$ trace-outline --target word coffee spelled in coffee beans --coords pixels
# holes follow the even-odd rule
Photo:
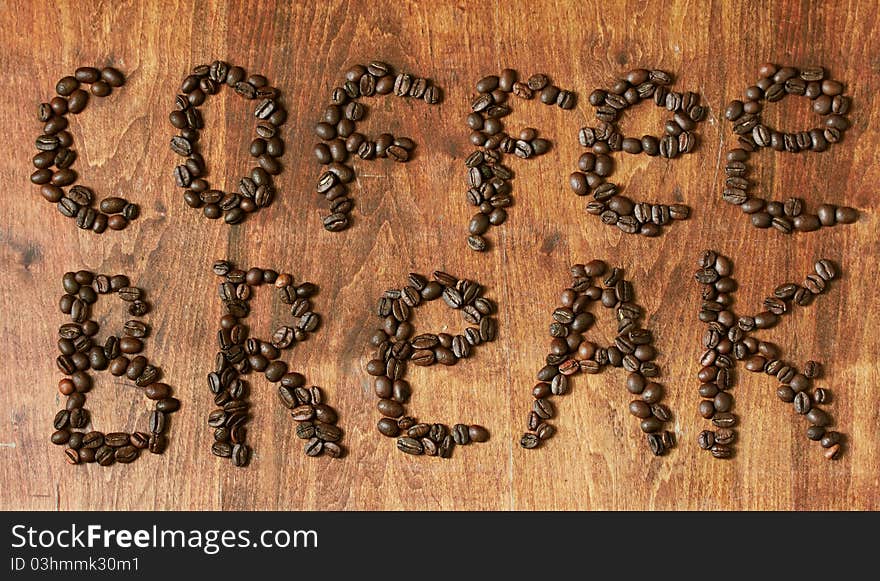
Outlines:
[[[312,310],[311,297],[318,293],[318,287],[310,282],[296,283],[293,275],[260,268],[240,270],[227,260],[214,262],[213,272],[223,280],[218,287],[224,310],[217,335],[219,346],[214,371],[208,374],[207,382],[217,408],[208,415],[208,425],[214,429],[212,453],[219,457],[230,458],[235,466],[246,466],[252,453],[246,443],[246,423],[249,417],[248,384],[242,377],[254,372],[262,373],[269,382],[277,386],[279,401],[297,423],[295,431],[297,437],[307,441],[303,449],[307,456],[327,455],[336,459],[345,453],[340,443],[344,433],[337,425],[337,412],[325,402],[323,391],[317,386],[306,387],[306,377],[289,369],[288,364],[280,360],[282,352],[307,339],[320,326],[320,316]],[[284,305],[289,307],[290,323],[278,327],[269,342],[250,336],[248,327],[242,322],[250,313],[249,301],[256,288],[264,285],[274,287]]]
[[[173,174],[176,185],[184,189],[184,201],[189,207],[202,209],[205,217],[213,220],[222,217],[227,224],[239,224],[249,214],[269,206],[275,197],[274,177],[283,170],[280,160],[286,148],[279,129],[287,120],[287,113],[280,99],[280,91],[270,85],[264,76],[257,74],[248,75],[243,68],[218,60],[211,63],[196,66],[181,84],[180,93],[175,99],[175,109],[169,114],[170,124],[180,132],[170,142],[171,150],[185,160],[174,168]],[[249,147],[249,153],[255,160],[255,165],[250,174],[240,179],[237,192],[213,189],[205,178],[207,171],[205,160],[198,150],[198,143],[204,122],[199,108],[208,95],[216,95],[225,84],[243,98],[254,102],[255,136]]]
[[[36,139],[37,154],[32,158],[36,170],[30,175],[31,182],[40,186],[40,194],[49,202],[55,204],[62,215],[74,219],[78,228],[98,233],[104,232],[108,227],[112,230],[122,230],[141,213],[138,205],[118,196],[107,197],[98,202],[93,191],[88,187],[77,184],[78,175],[73,167],[77,154],[73,146],[73,139],[68,129],[68,114],[80,114],[90,101],[90,95],[98,98],[108,96],[114,87],[121,87],[125,81],[123,74],[114,68],[79,67],[73,76],[66,76],[59,80],[56,86],[57,95],[47,103],[42,103],[38,109],[38,120],[44,124],[41,135]]]
[[[702,287],[702,305],[698,318],[708,326],[703,339],[705,350],[700,359],[701,368],[698,374],[700,395],[699,414],[714,424],[715,430],[705,430],[699,434],[698,444],[717,458],[731,458],[734,451],[737,417],[732,411],[734,404],[730,391],[735,382],[734,372],[737,362],[742,362],[746,370],[757,373],[762,372],[780,381],[775,394],[784,402],[793,404],[796,413],[805,417],[810,424],[806,431],[807,439],[821,442],[826,459],[836,459],[841,453],[841,434],[827,429],[832,417],[819,407],[831,398],[826,388],[813,388],[813,380],[821,375],[821,365],[811,360],[800,371],[792,364],[781,359],[781,350],[774,344],[756,339],[753,335],[755,331],[774,327],[782,316],[790,312],[794,305],[807,306],[830,285],[830,281],[838,276],[837,266],[825,258],[815,264],[815,272],[807,276],[802,284],[786,283],[779,285],[763,304],[764,310],[752,316],[738,316],[732,311],[733,297],[738,285],[732,277],[733,263],[729,258],[707,249],[701,255],[695,277]]]
[[[407,365],[430,366],[437,364],[452,366],[469,357],[480,344],[494,341],[496,334],[495,304],[483,296],[483,287],[472,280],[458,278],[437,270],[430,281],[422,275],[411,273],[405,287],[387,290],[378,302],[377,315],[383,324],[371,335],[370,344],[376,348],[374,358],[367,363],[366,370],[374,378],[374,389],[378,399],[377,408],[382,416],[377,425],[378,431],[385,436],[397,438],[397,448],[405,454],[451,457],[455,446],[488,441],[489,432],[481,425],[456,424],[450,429],[446,424],[421,422],[407,414],[404,406],[411,397],[411,384],[405,379]],[[441,299],[451,308],[460,312],[469,325],[462,334],[434,333],[417,334],[410,320],[414,309],[425,302]]]
[[[59,382],[58,389],[67,399],[66,406],[55,415],[51,443],[66,446],[65,456],[68,463],[75,464],[96,462],[103,466],[134,462],[145,448],[157,455],[165,450],[170,414],[179,408],[180,402],[172,396],[171,386],[160,382],[161,370],[142,355],[144,339],[149,335],[150,327],[139,319],[150,310],[142,290],[130,284],[128,277],[123,275],[107,276],[81,270],[64,274],[62,281],[64,292],[59,302],[60,310],[71,318],[71,322],[61,325],[59,330],[57,366],[66,377]],[[91,429],[91,415],[85,407],[86,394],[92,389],[94,383],[88,370],[101,371],[108,370],[115,377],[125,377],[134,383],[154,405],[145,430],[131,433],[121,431],[105,433]],[[125,323],[123,335],[109,335],[102,347],[96,340],[101,325],[91,316],[92,309],[99,296],[112,293],[128,304],[128,313],[132,318]]]
[[[327,231],[336,232],[347,229],[350,225],[350,214],[355,202],[350,196],[350,185],[356,177],[354,166],[348,159],[355,156],[365,161],[381,158],[389,158],[397,162],[408,162],[416,145],[412,139],[384,133],[374,139],[356,131],[357,125],[367,114],[367,107],[360,101],[361,97],[368,97],[393,94],[399,97],[421,100],[429,104],[437,104],[442,98],[442,91],[429,80],[404,72],[395,74],[393,66],[378,60],[365,65],[355,64],[345,74],[345,82],[332,91],[329,104],[313,130],[322,141],[315,145],[313,151],[318,162],[325,167],[317,182],[316,192],[328,201],[330,212],[323,220],[323,226]]]
[[[537,374],[538,383],[532,389],[533,403],[527,419],[527,431],[520,440],[521,446],[528,449],[536,448],[556,433],[556,429],[549,421],[556,413],[551,397],[570,393],[573,376],[579,373],[598,374],[609,366],[627,370],[626,389],[637,398],[629,403],[629,412],[638,419],[648,447],[654,455],[660,456],[676,444],[674,433],[664,429],[664,425],[671,420],[671,412],[662,402],[663,386],[653,380],[661,371],[654,361],[656,354],[652,332],[639,326],[644,310],[636,304],[632,283],[624,278],[621,268],[609,269],[603,261],[594,260],[585,264],[571,266],[572,284],[562,292],[560,306],[553,311],[549,332],[552,338],[545,365]],[[614,309],[617,326],[614,343],[604,348],[584,338],[584,333],[594,326],[595,317],[588,309],[597,301],[607,309]]]
[[[690,208],[682,204],[669,205],[635,201],[620,194],[620,186],[607,180],[613,173],[615,164],[612,155],[619,150],[633,155],[642,154],[670,159],[693,152],[697,144],[696,126],[707,117],[707,108],[700,104],[700,95],[693,92],[679,93],[668,88],[673,82],[673,75],[661,70],[633,69],[609,89],[595,89],[589,97],[590,104],[595,107],[598,124],[594,127],[582,127],[578,134],[579,144],[591,150],[582,154],[578,160],[578,170],[569,175],[569,186],[578,197],[592,194],[593,200],[588,203],[586,209],[588,213],[599,217],[604,224],[616,227],[626,233],[657,237],[662,231],[662,227],[674,220],[684,220],[690,215]],[[666,108],[673,116],[665,122],[663,136],[645,135],[638,137],[625,136],[616,124],[624,110],[644,100],[652,100],[657,106]]]
[[[737,146],[726,154],[724,201],[740,207],[756,228],[774,228],[784,234],[815,231],[822,227],[853,223],[858,219],[858,211],[850,207],[841,207],[826,203],[819,205],[813,213],[809,213],[803,200],[797,197],[791,197],[782,202],[762,199],[750,191],[754,183],[748,179],[749,168],[748,163],[753,153],[763,148],[770,148],[778,152],[824,152],[833,144],[839,142],[850,125],[847,115],[850,109],[850,97],[843,95],[844,85],[827,77],[822,67],[798,68],[787,66],[781,67],[768,63],[759,68],[760,81],[746,89],[745,100],[732,100],[725,111],[725,118],[731,122],[734,133],[738,135]],[[822,118],[821,124],[809,130],[790,132],[779,131],[765,124],[762,119],[763,104],[778,101],[789,95],[805,96],[812,101],[812,110]]]
[[[470,142],[478,148],[466,158],[468,190],[466,196],[468,203],[479,210],[469,221],[467,244],[473,251],[485,251],[490,247],[484,236],[491,226],[499,226],[507,220],[507,208],[513,204],[511,181],[514,176],[512,171],[501,163],[505,154],[512,154],[521,159],[526,159],[546,153],[551,148],[551,142],[538,136],[538,131],[530,127],[525,128],[517,135],[509,134],[505,131],[502,119],[513,111],[508,99],[511,94],[523,100],[530,100],[536,96],[546,105],[556,105],[565,110],[571,110],[576,104],[576,93],[556,87],[545,74],[539,74],[520,80],[517,71],[505,68],[497,75],[489,75],[479,80],[476,85],[477,96],[471,101],[471,112],[465,119],[470,130]]]

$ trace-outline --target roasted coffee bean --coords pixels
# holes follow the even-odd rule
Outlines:
[[[803,415],[808,413],[811,409],[812,405],[811,399],[808,393],[803,391],[796,394],[793,400],[794,409],[796,413]]]
[[[470,436],[468,426],[461,424],[457,424],[453,427],[452,434],[453,438],[456,444],[461,445],[467,445],[470,441]]]
[[[711,450],[715,444],[715,432],[707,430],[704,430],[699,434],[698,439],[698,444],[701,449],[707,450]]]
[[[730,413],[716,413],[712,419],[712,423],[716,426],[720,428],[730,428],[735,426],[737,422],[736,416]]]
[[[413,455],[420,455],[424,453],[424,449],[423,445],[420,441],[410,437],[402,437],[397,440],[397,448],[402,452]]]
[[[71,412],[69,420],[71,425],[74,427],[79,427],[74,424],[79,424],[78,418],[72,413],[78,409],[82,408],[85,402],[85,397],[83,393],[79,392],[74,392],[69,395],[65,405],[65,409]]]
[[[56,415],[54,420],[53,425],[56,430],[61,430],[65,428],[69,423],[70,419],[70,412],[67,410],[60,410]]]
[[[231,457],[235,466],[240,467],[247,465],[250,458],[250,450],[245,444],[236,444],[233,448]]]
[[[161,454],[164,450],[166,446],[167,440],[163,434],[151,434],[150,437],[148,448],[149,451],[154,454]]]
[[[80,456],[79,452],[76,448],[72,447],[68,447],[65,452],[66,461],[70,464],[80,464]]]
[[[111,447],[117,448],[129,445],[130,441],[130,436],[128,433],[118,432],[106,434],[104,438],[104,444]]]
[[[817,262],[815,266],[816,273],[823,281],[830,281],[836,277],[836,270],[832,262],[826,259],[822,259]]]
[[[806,415],[807,419],[811,424],[822,427],[829,425],[831,422],[831,420],[827,413],[820,409],[814,407],[808,411]]]
[[[115,449],[105,445],[98,448],[95,452],[95,460],[99,465],[104,466],[109,466],[115,462]]]
[[[541,441],[537,435],[529,433],[525,433],[520,440],[520,445],[524,448],[528,449],[532,449],[538,447]]]
[[[489,433],[487,429],[482,426],[478,425],[469,425],[468,428],[468,434],[470,441],[475,442],[480,442],[480,443],[488,441],[489,437]]]
[[[714,444],[710,449],[712,456],[716,458],[723,459],[730,458],[733,454],[733,450],[728,446],[720,444]]]
[[[155,410],[151,413],[149,422],[150,432],[154,434],[159,434],[165,431],[166,423],[166,414],[157,410]]]
[[[179,409],[180,403],[176,398],[167,397],[157,401],[155,408],[157,411],[165,413],[171,413]]]

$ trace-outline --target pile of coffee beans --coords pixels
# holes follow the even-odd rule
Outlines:
[[[782,202],[765,200],[750,193],[751,183],[747,178],[749,171],[748,162],[752,153],[762,148],[770,148],[779,152],[824,152],[832,144],[839,142],[851,124],[847,116],[852,100],[843,94],[844,84],[828,78],[823,67],[796,68],[789,66],[779,67],[768,62],[759,68],[760,80],[745,90],[745,100],[733,100],[726,109],[725,116],[738,136],[737,145],[726,154],[724,201],[740,207],[756,228],[773,228],[785,234],[816,231],[821,227],[853,223],[858,219],[858,211],[853,208],[822,204],[817,207],[815,214],[807,213],[803,199],[792,197]],[[762,119],[763,102],[778,102],[787,95],[807,96],[812,102],[812,110],[823,118],[821,125],[809,130],[797,132],[782,132],[767,126]]]
[[[584,127],[579,130],[578,139],[581,146],[590,149],[578,158],[578,170],[569,175],[569,186],[577,196],[585,196],[592,193],[593,200],[587,204],[586,210],[589,214],[598,216],[605,225],[616,226],[625,233],[657,237],[671,220],[687,219],[691,211],[688,206],[680,204],[667,205],[638,202],[620,194],[620,186],[607,180],[614,171],[613,152],[622,151],[633,155],[642,154],[670,159],[693,152],[697,143],[696,126],[706,118],[707,108],[700,104],[700,95],[693,92],[679,93],[668,88],[673,82],[673,75],[661,70],[633,69],[609,89],[595,89],[588,100],[595,107],[596,127]],[[644,100],[652,100],[659,107],[664,107],[674,115],[664,124],[664,136],[644,135],[640,138],[624,136],[616,122],[625,109]]]
[[[451,457],[455,446],[487,441],[490,435],[484,427],[477,425],[456,424],[450,429],[446,424],[421,422],[406,414],[405,405],[410,398],[411,386],[405,379],[407,364],[430,366],[438,363],[445,366],[455,365],[459,360],[470,357],[474,349],[482,343],[494,341],[496,335],[495,304],[483,296],[483,287],[474,281],[458,278],[441,271],[435,271],[431,280],[417,273],[410,273],[406,287],[387,290],[378,302],[377,315],[383,322],[371,337],[370,342],[376,349],[374,358],[367,363],[367,372],[374,377],[374,389],[378,399],[377,408],[383,417],[378,423],[378,431],[385,436],[397,438],[397,448],[406,454]],[[413,310],[421,304],[441,298],[450,308],[460,311],[464,320],[471,325],[462,334],[434,333],[415,334],[414,326],[409,322]]]
[[[703,340],[705,349],[700,362],[702,367],[698,374],[700,395],[699,414],[711,421],[717,430],[703,430],[698,437],[699,446],[717,458],[730,458],[734,452],[736,416],[732,411],[735,402],[729,391],[734,385],[734,367],[739,360],[751,372],[763,372],[779,381],[777,396],[786,403],[792,403],[796,412],[805,417],[810,424],[806,431],[807,439],[821,442],[826,459],[836,459],[841,453],[841,434],[826,428],[832,423],[831,416],[819,407],[830,399],[830,393],[823,387],[813,389],[812,380],[821,375],[821,365],[810,360],[800,372],[796,366],[781,359],[781,351],[776,345],[756,339],[752,334],[756,330],[772,328],[794,305],[807,306],[830,285],[830,281],[837,277],[837,269],[831,261],[822,258],[815,265],[815,272],[807,276],[802,284],[786,283],[779,285],[763,304],[765,310],[753,316],[736,316],[732,307],[737,282],[732,278],[733,266],[731,259],[707,249],[701,255],[695,277],[702,286],[702,306],[698,318],[708,326]]]
[[[570,393],[572,376],[579,373],[598,374],[608,366],[622,368],[628,372],[626,387],[630,393],[639,397],[628,404],[630,413],[640,420],[640,428],[647,436],[646,442],[653,454],[659,456],[675,445],[675,435],[663,427],[671,418],[671,411],[662,403],[663,387],[653,380],[661,372],[654,360],[656,355],[652,333],[639,325],[644,312],[636,303],[632,283],[624,278],[623,269],[617,268],[609,269],[603,261],[595,260],[571,267],[572,283],[562,293],[559,307],[553,311],[549,332],[552,339],[545,366],[537,373],[538,382],[531,391],[534,399],[527,421],[528,430],[519,441],[523,448],[534,449],[557,432],[549,421],[556,413],[550,398]],[[617,323],[616,337],[612,346],[602,347],[585,339],[584,334],[595,324],[595,317],[588,309],[596,301],[615,312]]]
[[[180,132],[170,142],[171,150],[186,160],[175,168],[173,174],[176,185],[184,189],[184,201],[189,207],[201,209],[206,217],[213,220],[222,217],[227,224],[239,224],[247,215],[270,205],[275,197],[273,177],[282,171],[280,159],[286,149],[278,128],[287,120],[287,113],[280,100],[280,93],[277,88],[270,86],[266,77],[258,74],[248,75],[243,68],[218,60],[208,64],[197,65],[183,81],[175,101],[175,108],[169,115],[172,126]],[[240,179],[237,192],[229,192],[213,189],[205,178],[207,171],[204,158],[198,151],[198,142],[204,123],[199,108],[208,96],[218,93],[223,85],[227,85],[244,99],[255,101],[256,135],[249,148],[249,153],[257,162],[250,175]]]
[[[486,251],[489,246],[484,236],[491,226],[499,226],[506,221],[507,213],[505,209],[513,204],[511,181],[514,176],[513,172],[502,164],[504,154],[513,154],[523,160],[546,153],[551,147],[551,141],[540,137],[536,128],[526,127],[516,136],[506,133],[502,119],[513,111],[508,99],[511,94],[521,99],[530,100],[536,95],[545,105],[556,105],[565,110],[573,109],[577,100],[575,92],[558,89],[545,74],[534,74],[526,80],[520,80],[517,71],[508,68],[501,71],[499,75],[489,75],[479,80],[476,85],[477,96],[471,102],[471,112],[467,117],[466,122],[471,131],[469,141],[478,148],[466,158],[465,163],[468,170],[468,190],[466,196],[469,204],[480,209],[469,221],[468,247],[476,251]]]
[[[121,197],[106,197],[96,204],[94,192],[88,187],[76,184],[78,176],[73,167],[77,154],[73,146],[73,139],[68,130],[68,114],[78,114],[85,109],[90,99],[90,94],[96,97],[107,97],[114,87],[121,87],[125,81],[123,74],[115,68],[79,67],[73,75],[62,77],[56,85],[56,96],[47,103],[40,104],[38,111],[38,120],[44,124],[42,132],[35,142],[37,153],[32,159],[36,170],[30,175],[31,182],[40,186],[40,193],[48,202],[56,204],[62,215],[74,219],[78,228],[103,233],[108,227],[112,230],[121,230],[140,215],[139,206]]]
[[[294,275],[261,268],[239,269],[229,261],[222,260],[214,263],[213,272],[224,280],[219,286],[219,296],[225,306],[218,333],[219,350],[216,357],[215,369],[207,377],[208,386],[218,407],[208,415],[208,425],[214,429],[213,455],[230,458],[235,466],[245,466],[250,458],[250,449],[247,445],[245,424],[249,416],[248,385],[242,377],[254,371],[262,373],[269,382],[277,385],[280,401],[297,423],[296,436],[307,441],[303,450],[307,456],[327,455],[334,458],[342,457],[344,450],[340,444],[343,434],[337,424],[337,412],[324,402],[323,390],[316,386],[307,387],[304,375],[289,370],[286,362],[280,360],[281,353],[307,339],[320,325],[320,316],[312,310],[310,298],[318,292],[318,287],[310,282],[295,283]],[[274,286],[284,304],[290,307],[291,324],[278,327],[269,342],[249,336],[249,328],[241,322],[250,314],[249,301],[255,288],[265,284]]]
[[[57,445],[66,445],[65,456],[69,464],[92,463],[108,466],[116,462],[130,463],[137,459],[144,448],[159,455],[166,447],[165,433],[169,426],[168,414],[178,410],[180,402],[172,396],[171,386],[159,382],[162,371],[141,354],[144,340],[149,335],[150,327],[139,319],[150,310],[142,289],[132,286],[125,275],[108,276],[81,270],[64,274],[62,280],[64,292],[59,302],[61,312],[70,316],[71,322],[62,324],[59,329],[57,366],[66,377],[59,382],[58,389],[67,399],[65,407],[56,414],[51,442]],[[94,385],[88,370],[100,371],[107,370],[115,377],[124,376],[144,391],[147,398],[155,402],[147,431],[133,433],[86,431],[91,423],[91,416],[85,406],[86,394]],[[98,322],[91,316],[92,307],[101,295],[113,293],[128,304],[128,312],[133,318],[125,322],[123,336],[110,335],[102,347],[96,343],[96,336],[100,329]]]
[[[364,160],[372,160],[376,158],[389,158],[397,162],[408,162],[416,144],[411,138],[384,133],[374,139],[356,131],[356,124],[365,117],[368,108],[358,99],[365,97],[393,94],[399,97],[422,100],[429,104],[439,103],[442,98],[442,91],[428,79],[404,72],[396,74],[392,66],[384,62],[376,60],[366,65],[355,64],[345,74],[345,82],[332,90],[330,103],[324,111],[321,121],[315,125],[315,133],[322,141],[314,146],[314,154],[318,162],[327,169],[318,178],[316,191],[329,202],[330,212],[322,221],[326,231],[335,232],[347,229],[350,225],[350,214],[354,203],[349,194],[349,185],[356,177],[353,164],[349,162],[349,157],[355,155]]]

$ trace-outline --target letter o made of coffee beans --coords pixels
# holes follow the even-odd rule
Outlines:
[[[316,193],[328,201],[330,213],[323,218],[323,225],[326,231],[337,232],[347,229],[351,223],[350,215],[354,205],[350,189],[356,175],[351,158],[355,156],[365,161],[386,158],[403,163],[409,160],[416,145],[412,139],[384,133],[374,138],[357,132],[357,124],[367,115],[367,107],[361,102],[361,98],[393,94],[399,97],[423,101],[432,105],[442,101],[442,91],[428,79],[405,72],[395,74],[393,67],[385,62],[375,60],[366,65],[355,64],[346,71],[344,83],[332,90],[330,102],[313,130],[322,141],[314,145],[313,152],[318,163],[326,167],[317,180]]]
[[[661,70],[633,69],[608,89],[596,89],[590,94],[589,103],[594,106],[598,124],[594,127],[582,127],[578,134],[579,144],[591,150],[582,154],[578,160],[578,170],[569,175],[569,186],[577,196],[592,196],[585,209],[588,213],[599,217],[604,224],[617,227],[625,233],[658,236],[671,221],[687,219],[691,211],[687,205],[639,202],[621,194],[619,185],[608,181],[614,170],[613,153],[621,151],[634,155],[642,154],[670,159],[693,152],[697,145],[696,127],[706,118],[707,108],[700,103],[700,96],[693,92],[680,93],[670,89],[673,82],[673,75]],[[618,128],[617,121],[627,108],[646,100],[652,100],[656,106],[666,108],[672,116],[664,123],[664,135],[625,136]]]
[[[250,405],[248,399],[250,387],[245,378],[254,372],[262,373],[267,381],[276,386],[280,402],[297,424],[295,435],[305,441],[304,453],[311,457],[323,455],[334,458],[341,458],[346,452],[340,443],[344,432],[337,426],[338,416],[335,410],[326,403],[323,390],[317,386],[307,387],[305,375],[290,370],[287,363],[280,359],[283,352],[308,339],[320,326],[320,315],[314,311],[311,299],[318,291],[317,285],[306,281],[297,281],[292,274],[256,267],[244,270],[225,260],[214,262],[213,271],[222,281],[218,287],[219,297],[224,305],[217,336],[219,350],[216,356],[214,370],[207,375],[207,383],[216,408],[209,413],[207,423],[213,430],[212,453],[217,457],[229,459],[235,466],[244,467],[251,461],[251,450],[246,441],[246,424],[249,418]],[[260,286],[274,287],[279,299],[289,311],[290,322],[277,327],[269,341],[252,336],[244,321],[250,313],[249,301]]]
[[[170,123],[179,132],[170,141],[171,150],[184,160],[172,170],[176,186],[184,189],[184,202],[193,209],[201,209],[205,217],[212,220],[223,218],[227,224],[239,224],[246,216],[270,205],[276,194],[273,177],[283,170],[280,160],[286,149],[279,130],[288,117],[280,97],[280,91],[271,85],[262,74],[249,74],[242,68],[217,59],[210,64],[197,65],[184,79],[169,117]],[[226,85],[242,98],[254,102],[255,136],[249,147],[249,152],[256,164],[250,174],[240,179],[237,191],[224,191],[212,188],[206,178],[208,172],[205,160],[198,150],[198,143],[204,123],[200,108],[207,96],[217,94]]]
[[[65,447],[66,460],[71,464],[96,463],[102,466],[131,463],[138,458],[143,449],[155,454],[162,453],[166,446],[166,433],[170,425],[169,416],[179,408],[180,402],[172,396],[171,386],[160,382],[161,370],[140,353],[151,328],[140,319],[150,310],[142,290],[130,284],[128,277],[122,275],[108,276],[82,270],[66,273],[62,279],[64,293],[59,302],[60,311],[72,320],[59,327],[57,367],[66,377],[59,382],[58,389],[67,398],[65,406],[55,415],[51,443]],[[93,429],[91,415],[85,407],[86,396],[94,385],[89,370],[106,371],[116,377],[124,377],[133,382],[154,405],[145,430],[133,432],[101,432]],[[96,338],[101,326],[91,316],[92,308],[101,295],[114,294],[128,305],[128,313],[132,318],[125,323],[122,335],[109,335],[101,347]]]
[[[551,338],[550,348],[543,367],[537,373],[538,382],[532,389],[532,405],[527,417],[527,432],[521,436],[520,445],[527,449],[536,449],[557,433],[550,420],[557,414],[551,397],[565,395],[573,389],[572,377],[580,373],[597,374],[610,367],[621,368],[628,373],[625,384],[627,391],[635,397],[628,405],[629,412],[638,420],[641,432],[645,434],[647,446],[656,457],[662,455],[676,444],[674,433],[663,428],[672,418],[671,410],[661,403],[664,388],[654,380],[661,370],[654,360],[656,356],[652,333],[639,324],[645,313],[636,303],[632,283],[624,278],[621,268],[609,269],[603,261],[595,260],[571,266],[572,283],[561,293],[560,306],[553,311],[549,331]],[[617,326],[613,343],[606,348],[586,339],[585,335],[594,325],[596,319],[590,309],[594,302],[614,311]]]
[[[754,183],[748,179],[750,157],[757,151],[768,148],[778,152],[796,153],[807,152],[825,152],[831,145],[840,141],[851,124],[847,116],[852,100],[844,94],[844,83],[828,78],[823,67],[798,68],[767,63],[759,68],[760,80],[746,89],[744,100],[732,100],[725,110],[725,118],[731,122],[733,131],[737,136],[737,145],[726,154],[725,179],[722,200],[739,207],[756,228],[772,228],[784,234],[813,231],[838,224],[849,224],[858,220],[858,211],[854,208],[823,203],[812,212],[808,212],[804,201],[796,196],[782,201],[766,200],[753,193]],[[810,98],[812,111],[821,117],[821,123],[811,129],[791,132],[780,131],[764,124],[762,114],[765,104],[779,101],[789,95],[801,96]]]
[[[68,114],[80,114],[91,101],[91,97],[102,98],[110,95],[113,89],[125,85],[125,76],[115,68],[80,67],[70,76],[62,77],[55,86],[57,96],[38,107],[38,119],[43,125],[42,131],[35,141],[37,152],[32,161],[36,169],[30,176],[31,182],[40,186],[40,193],[45,200],[56,205],[61,214],[74,220],[78,228],[102,234],[108,227],[112,230],[122,230],[141,213],[139,206],[119,196],[104,197],[98,204],[92,189],[76,183],[79,176],[73,168],[77,155],[69,129]]]
[[[502,163],[505,155],[511,154],[521,159],[527,159],[546,153],[551,147],[551,141],[539,136],[537,129],[526,127],[517,134],[504,131],[504,120],[513,110],[510,95],[522,100],[530,100],[536,97],[545,105],[555,105],[564,110],[574,109],[577,100],[576,93],[558,88],[545,74],[538,73],[520,81],[518,71],[508,68],[495,75],[485,76],[476,83],[477,96],[471,100],[471,112],[466,119],[471,144],[477,147],[465,160],[467,171],[467,202],[478,209],[469,222],[467,244],[470,249],[479,252],[490,249],[485,235],[492,226],[499,226],[507,220],[507,208],[513,204],[512,189],[513,172]]]
[[[431,281],[419,274],[411,273],[405,286],[387,290],[379,300],[376,313],[382,324],[372,335],[370,342],[375,349],[373,357],[366,365],[367,372],[374,377],[374,391],[378,398],[377,409],[382,416],[376,428],[384,436],[397,439],[397,449],[406,454],[434,456],[450,458],[456,445],[487,441],[490,433],[480,425],[459,423],[450,428],[446,424],[420,421],[406,414],[405,405],[411,397],[411,386],[405,378],[408,365],[429,366],[437,364],[452,366],[469,357],[482,344],[494,341],[496,334],[495,304],[483,296],[483,287],[474,281],[457,278],[445,272],[435,271]],[[452,309],[460,312],[468,326],[462,334],[453,335],[446,333],[417,333],[410,321],[413,310],[423,303],[441,299]]]

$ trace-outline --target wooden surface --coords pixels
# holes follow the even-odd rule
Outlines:
[[[0,94],[5,149],[0,159],[0,259],[1,271],[0,508],[11,509],[880,509],[880,461],[878,385],[877,212],[880,40],[876,2],[777,3],[687,2],[370,3],[200,2],[46,2],[0,0]],[[168,453],[121,467],[69,466],[48,439],[59,398],[54,360],[61,274],[81,268],[130,275],[154,303],[147,354],[162,367],[184,406],[174,417]],[[325,390],[339,412],[349,456],[343,460],[307,459],[269,385],[256,380],[249,437],[257,453],[245,471],[212,457],[205,418],[212,405],[204,377],[212,366],[219,305],[210,264],[218,258],[290,271],[321,286],[315,305],[326,321],[315,339],[296,349],[288,360]],[[706,423],[697,413],[696,379],[703,327],[696,319],[700,296],[692,275],[698,251],[710,246],[734,258],[740,311],[756,311],[766,293],[785,279],[801,280],[820,256],[839,262],[844,274],[818,302],[765,333],[795,362],[822,359],[834,398],[829,410],[850,441],[844,458],[829,463],[804,435],[806,423],[778,400],[770,379],[741,372],[734,393],[742,422],[736,460],[715,462],[694,443]],[[577,378],[573,392],[559,401],[558,434],[540,451],[519,448],[534,375],[548,348],[546,329],[571,263],[599,257],[626,269],[654,332],[680,447],[664,458],[651,458],[627,409],[622,371]],[[375,301],[384,289],[404,283],[407,271],[428,273],[436,269],[477,279],[500,304],[499,340],[456,368],[412,371],[414,415],[439,420],[481,422],[493,432],[489,443],[456,450],[453,460],[407,457],[375,432],[375,401],[365,369]],[[276,203],[234,229],[185,208],[173,181],[168,116],[179,81],[193,65],[219,57],[266,75],[283,91],[291,116],[283,132],[288,145]],[[721,159],[733,137],[722,108],[757,79],[757,64],[766,61],[827,67],[853,96],[852,125],[843,142],[822,155],[757,155],[765,191],[855,206],[863,212],[859,223],[791,237],[752,228],[738,210],[720,202]],[[690,222],[675,224],[658,240],[624,235],[588,216],[565,184],[580,152],[575,132],[594,118],[585,96],[634,66],[660,67],[677,75],[677,89],[700,91],[711,110],[697,154],[674,160],[620,157],[616,176],[632,196],[658,201],[680,200],[694,208]],[[432,79],[446,90],[443,105],[432,107],[392,98],[373,100],[363,130],[409,135],[419,143],[414,161],[357,163],[355,227],[336,236],[323,231],[313,185],[319,170],[311,155],[312,128],[346,67],[375,57]],[[474,81],[506,66],[547,75],[581,95],[574,112],[519,102],[509,127],[534,126],[556,143],[549,155],[513,163],[515,204],[507,224],[491,233],[496,250],[478,255],[465,248],[464,233],[472,209],[465,204],[463,159],[470,151],[464,122]],[[72,121],[81,178],[101,195],[118,193],[142,204],[144,215],[127,230],[97,236],[75,230],[29,183],[37,105],[51,95],[56,80],[81,65],[112,64],[129,75],[125,86]],[[226,92],[206,103],[205,151],[214,185],[228,188],[246,167],[251,121],[243,103]],[[102,372],[88,401],[100,427],[134,429],[146,421],[147,400]],[[793,130],[814,122],[805,99],[789,99],[767,112],[767,120]],[[460,328],[460,319],[436,303],[419,310],[415,323],[422,331]],[[626,133],[660,133],[662,114],[644,104],[622,121]],[[283,310],[264,292],[255,301],[252,328],[266,336]],[[123,314],[107,301],[97,308],[118,330]],[[607,313],[602,314],[594,336],[607,341]]]

